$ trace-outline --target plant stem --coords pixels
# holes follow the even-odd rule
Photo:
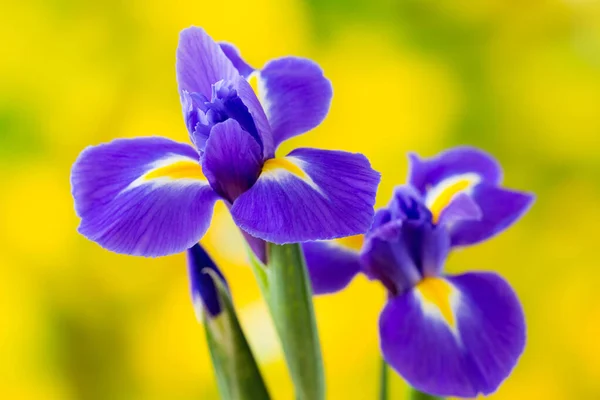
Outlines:
[[[388,400],[389,394],[388,364],[384,361],[382,357],[381,367],[380,384],[380,392],[379,399],[382,400]]]

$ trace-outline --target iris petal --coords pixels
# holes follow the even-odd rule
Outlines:
[[[213,261],[208,254],[197,242],[196,244],[187,251],[188,274],[189,276],[192,299],[199,322],[202,320],[201,316],[202,311],[206,310],[210,316],[214,318],[220,314],[221,310],[217,288],[214,279],[220,279],[226,287],[227,285],[224,276]]]
[[[180,93],[183,91],[202,94],[205,98],[210,99],[212,92],[212,85],[222,80],[234,80],[240,75],[232,63],[226,56],[218,45],[202,28],[195,27],[191,27],[181,31],[179,41],[176,58],[176,70]]]
[[[409,154],[410,168],[408,182],[414,187],[426,198],[430,192],[443,192],[442,187],[446,186],[446,190],[462,178],[471,183],[475,181],[490,184],[499,184],[502,178],[502,171],[497,161],[484,151],[475,148],[463,146],[445,151],[434,157],[422,159],[415,154]]]
[[[248,132],[244,131],[236,120],[231,119],[215,125],[207,142],[203,159],[203,168],[213,189],[231,203],[241,194],[252,186],[261,172],[262,159],[259,145]]]
[[[247,63],[241,56],[239,51],[233,44],[226,42],[219,42],[219,45],[224,53],[238,71],[244,78],[248,78],[255,69]]]
[[[295,57],[285,57],[269,61],[262,70],[256,72],[250,79],[257,79],[257,94],[264,108],[273,132],[275,147],[288,138],[304,133],[318,126],[324,119],[328,112],[333,93],[331,82],[324,76],[321,68],[314,62],[307,59]]]
[[[218,197],[205,179],[198,162],[198,155],[192,147],[162,138],[122,139],[86,149],[82,152],[72,168],[71,181],[76,211],[81,218],[79,230],[83,235],[107,249],[118,253],[147,256],[161,256],[185,251],[202,237],[209,225],[213,206]]]
[[[534,196],[530,194],[521,192],[498,188],[490,185],[480,184],[475,189],[472,194],[472,198],[481,210],[481,217],[478,219],[463,219],[451,225],[450,230],[452,246],[463,246],[475,244],[490,238],[506,229],[518,220],[529,208],[533,202]]]
[[[360,270],[360,263],[358,251],[351,249],[333,241],[316,241],[314,242],[305,242],[302,246],[314,294],[328,294],[337,292],[345,288],[352,280]]]
[[[368,160],[363,155],[332,151],[309,149],[297,149],[292,152],[282,161],[267,161],[262,173],[252,188],[236,199],[231,210],[232,216],[238,225],[252,235],[271,242],[279,244],[330,239],[363,233],[371,226],[373,215],[373,206],[380,175],[370,167]]]
[[[380,339],[384,358],[410,385],[421,391],[438,396],[474,397],[480,394],[487,395],[495,391],[513,369],[523,351],[525,343],[525,324],[522,308],[512,288],[498,275],[491,273],[471,273],[447,278],[427,278],[413,290],[390,300],[380,316]]]

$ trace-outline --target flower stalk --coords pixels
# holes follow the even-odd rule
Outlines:
[[[325,398],[325,382],[322,356],[313,306],[311,285],[306,268],[303,254],[299,244],[276,245],[271,243],[267,243],[267,265],[262,263],[249,251],[253,268],[265,299],[267,303],[277,331],[295,389],[297,400],[321,400]]]
[[[219,279],[214,278],[222,311],[217,317],[211,317],[209,313],[204,312],[202,317],[211,358],[213,365],[221,398],[235,400],[269,400],[270,398],[266,387],[250,348],[241,328],[227,289]]]

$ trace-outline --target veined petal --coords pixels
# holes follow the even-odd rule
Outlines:
[[[318,126],[324,119],[328,112],[333,93],[331,82],[324,76],[321,68],[314,62],[307,59],[295,57],[285,57],[270,61],[261,71],[256,71],[248,77],[263,106],[272,129],[275,147],[288,138],[304,133]]]
[[[464,193],[470,194],[475,186],[481,183],[491,184],[495,185],[500,183],[502,176],[501,168],[495,159],[483,151],[469,147],[457,147],[428,159],[422,159],[413,153],[409,155],[410,162],[409,183],[421,193],[427,206],[433,214],[433,221],[437,223],[443,211],[459,193]]]
[[[362,155],[342,152],[311,149],[298,149],[291,152],[287,157],[267,160],[260,176],[254,185],[234,202],[231,212],[235,222],[243,229],[252,235],[277,244],[291,243],[330,239],[364,233],[371,225],[374,213],[373,207],[380,174],[372,169],[367,159]]]
[[[461,220],[451,225],[450,229],[452,246],[462,246],[474,244],[488,239],[506,229],[520,218],[529,208],[533,202],[534,198],[531,194],[499,188],[494,186],[481,184],[476,187],[471,196],[481,210],[481,217],[477,220]]]
[[[234,67],[238,70],[239,74],[245,78],[249,77],[255,69],[251,66],[242,58],[240,53],[238,49],[234,45],[230,43],[221,41],[219,44],[222,50],[229,60],[233,63]]]
[[[524,349],[525,341],[525,323],[522,308],[512,288],[498,275],[491,273],[471,273],[447,278],[426,278],[412,290],[389,301],[380,317],[380,343],[385,360],[412,386],[421,391],[438,396],[475,397],[480,393],[486,395],[493,393],[510,373]]]
[[[188,274],[189,276],[192,299],[198,320],[202,321],[201,315],[205,309],[211,318],[218,316],[222,309],[219,300],[218,291],[214,279],[220,279],[227,288],[226,280],[223,275],[203,247],[197,243],[187,251]]]
[[[204,172],[214,190],[220,195],[232,203],[238,196],[252,186],[261,172],[262,158],[260,147],[256,141],[248,132],[244,131],[236,120],[230,119],[224,122],[216,124],[212,129],[209,139],[207,140],[202,164]]]
[[[328,294],[337,292],[345,288],[352,280],[360,270],[360,263],[358,251],[347,247],[333,241],[316,241],[303,243],[302,247],[311,281],[314,294]]]
[[[201,28],[195,27],[190,27],[181,31],[177,50],[176,63],[177,78],[180,92],[185,91],[192,93],[200,93],[208,99],[211,99],[212,85],[221,80],[231,80],[235,79],[240,75],[232,63],[223,52],[218,44]]]
[[[119,139],[109,143],[87,148],[80,155],[72,168],[71,181],[76,212],[81,218],[80,233],[109,250],[119,253],[146,256],[160,256],[182,252],[194,245],[203,236],[209,225],[214,203],[219,197],[210,187],[202,172],[196,151],[190,146],[162,138]]]

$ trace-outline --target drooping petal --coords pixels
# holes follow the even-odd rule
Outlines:
[[[252,186],[260,174],[262,165],[262,157],[259,145],[249,133],[243,130],[237,121],[232,118],[224,122],[217,124],[212,128],[210,136],[206,143],[205,151],[202,163],[203,170],[213,189],[220,195],[232,203],[241,194]]]
[[[187,251],[188,274],[189,276],[192,299],[198,319],[202,320],[201,315],[202,311],[206,310],[210,316],[214,318],[220,314],[221,310],[221,305],[219,301],[218,290],[213,279],[220,279],[227,288],[226,280],[219,269],[202,246],[197,243]]]
[[[176,58],[176,66],[177,78],[180,92],[185,91],[192,93],[201,93],[205,98],[210,99],[212,91],[212,85],[222,80],[234,80],[240,75],[232,63],[226,56],[219,45],[201,28],[195,27],[190,27],[181,31],[180,35]]]
[[[226,42],[221,41],[219,44],[222,50],[229,59],[233,64],[238,71],[244,78],[248,78],[255,69],[247,63],[245,61],[241,56],[239,51],[233,44]]]
[[[358,251],[351,249],[333,241],[316,241],[314,242],[307,242],[302,245],[307,267],[311,281],[314,294],[328,294],[337,292],[345,288],[352,280],[361,269]]]
[[[523,311],[514,291],[501,277],[492,273],[471,273],[447,278],[426,278],[412,290],[390,300],[380,316],[380,343],[385,360],[412,386],[421,391],[438,396],[475,397],[480,393],[486,395],[494,392],[513,369],[524,349],[525,341],[525,324]]]
[[[261,175],[252,188],[236,199],[231,210],[235,223],[252,235],[277,244],[281,244],[330,239],[364,233],[371,225],[374,213],[373,207],[380,174],[372,169],[367,159],[362,155],[342,152],[311,149],[298,149],[291,152],[287,157],[267,160],[264,165]]]
[[[328,112],[333,93],[331,82],[324,76],[321,68],[314,62],[307,59],[295,57],[286,57],[269,61],[262,70],[254,72],[249,79],[253,85],[264,108],[272,129],[275,147],[288,138],[304,133],[318,126],[324,119]]]
[[[495,185],[500,183],[502,176],[501,168],[495,159],[486,153],[478,149],[469,147],[457,147],[428,159],[422,159],[413,153],[409,155],[410,162],[409,183],[421,193],[427,206],[433,214],[433,221],[437,223],[443,211],[459,193],[470,193],[476,185],[483,183]]]
[[[73,166],[71,174],[72,193],[75,200],[75,209],[81,220],[79,231],[89,239],[96,242],[106,249],[119,253],[146,256],[160,256],[182,252],[194,245],[203,235],[209,226],[214,204],[218,198],[201,171],[196,151],[190,146],[162,138],[151,138],[121,139],[105,144],[88,148],[82,152]]]
[[[471,196],[481,210],[481,217],[477,220],[462,220],[455,223],[450,227],[452,246],[464,246],[474,244],[488,239],[506,229],[520,218],[529,208],[533,202],[534,196],[530,194],[521,192],[504,189],[484,184],[480,184],[474,190]]]

